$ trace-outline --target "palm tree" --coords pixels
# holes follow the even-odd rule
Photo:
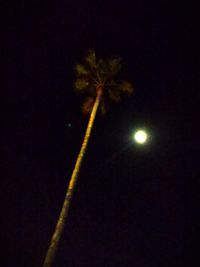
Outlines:
[[[82,111],[87,114],[90,114],[90,116],[86,131],[81,148],[76,161],[70,180],[61,211],[57,223],[55,230],[51,239],[49,247],[44,261],[43,267],[51,267],[53,262],[54,257],[63,231],[65,222],[67,217],[70,204],[74,191],[77,181],[78,176],[88,143],[98,108],[99,106],[102,113],[105,113],[107,100],[111,100],[116,102],[120,101],[121,93],[126,93],[130,95],[132,93],[133,89],[132,85],[129,82],[125,81],[118,82],[114,81],[114,78],[120,69],[120,58],[113,58],[109,60],[105,61],[101,59],[97,60],[94,50],[89,50],[89,51],[84,59],[84,64],[77,64],[75,68],[76,72],[75,91],[82,93],[86,93],[87,95],[82,107]]]

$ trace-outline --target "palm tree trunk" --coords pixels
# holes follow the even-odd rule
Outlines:
[[[78,176],[81,166],[86,150],[91,133],[91,132],[94,122],[100,101],[102,93],[102,88],[97,88],[97,94],[95,102],[93,106],[92,112],[91,112],[88,124],[84,138],[81,148],[76,161],[75,166],[72,173],[68,187],[63,204],[56,227],[51,239],[45,259],[43,265],[43,267],[51,267],[53,263],[54,257],[64,228],[65,222],[67,217],[70,204],[74,191],[77,181]]]

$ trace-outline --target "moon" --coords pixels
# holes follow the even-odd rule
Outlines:
[[[134,133],[134,138],[136,142],[140,144],[144,144],[146,142],[147,138],[147,133],[143,130],[137,130],[135,134]]]

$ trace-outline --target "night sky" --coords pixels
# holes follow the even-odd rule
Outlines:
[[[192,181],[196,174],[196,169],[191,166],[198,161],[197,145],[199,137],[196,132],[199,118],[191,112],[197,105],[197,92],[195,92],[197,77],[197,45],[195,38],[197,12],[188,4],[163,1],[159,4],[141,0],[131,1],[80,1],[63,0],[59,1],[38,1],[22,3],[7,4],[7,12],[4,19],[5,31],[3,35],[3,60],[5,64],[3,75],[3,115],[1,135],[1,149],[3,157],[1,185],[1,249],[0,266],[5,267],[32,267],[41,266],[63,202],[70,175],[86,129],[88,118],[81,114],[82,97],[73,91],[74,65],[80,62],[89,48],[95,49],[97,56],[105,58],[120,56],[122,61],[121,77],[134,83],[135,90],[131,98],[123,98],[120,104],[111,105],[106,116],[97,116],[87,152],[81,171],[63,235],[55,260],[54,266],[61,267],[168,267],[191,266],[193,258],[191,254],[197,221],[193,221],[189,211],[195,211],[198,201],[196,194],[197,190]],[[144,127],[150,134],[149,143],[140,147],[130,140],[135,129]]]

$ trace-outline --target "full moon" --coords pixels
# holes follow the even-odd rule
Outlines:
[[[142,144],[146,142],[147,138],[147,133],[146,132],[142,130],[138,130],[134,135],[134,138],[137,143]]]

